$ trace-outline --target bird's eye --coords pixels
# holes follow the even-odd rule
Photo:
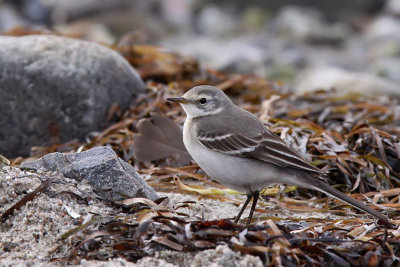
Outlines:
[[[201,98],[197,101],[202,105],[205,105],[207,103],[207,99],[205,98]]]

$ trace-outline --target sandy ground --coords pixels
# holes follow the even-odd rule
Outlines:
[[[91,188],[85,181],[78,182],[74,180],[68,179],[57,173],[48,173],[34,174],[11,167],[4,167],[0,174],[0,215],[25,195],[31,192],[39,186],[42,180],[50,178],[55,179],[49,190],[41,194],[35,199],[29,202],[0,225],[0,266],[61,266],[66,262],[48,261],[62,258],[67,255],[74,243],[74,236],[62,241],[60,235],[79,225],[93,214],[113,214],[117,212],[96,197]],[[107,262],[82,260],[79,266],[262,266],[260,259],[249,255],[245,256],[231,250],[226,246],[220,246],[215,249],[194,253],[186,253],[167,250],[157,252],[154,257],[146,257],[134,264],[121,259],[115,259]],[[181,210],[189,215],[203,217],[208,220],[234,217],[240,209],[233,204],[216,200],[202,199],[192,195],[172,194],[161,194],[166,195],[171,199],[169,205],[175,205],[182,201],[194,200],[199,202]],[[68,194],[54,194],[63,191],[71,191],[89,200],[88,205],[81,200]]]

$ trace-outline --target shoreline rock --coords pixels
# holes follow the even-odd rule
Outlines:
[[[95,43],[63,37],[48,35],[31,35],[19,37],[0,36],[0,114],[0,153],[7,157],[28,156],[32,146],[40,146],[47,145],[51,142],[59,143],[79,139],[83,140],[90,131],[100,130],[106,126],[105,120],[111,106],[116,104],[122,109],[127,108],[138,92],[143,91],[145,87],[139,75],[123,57],[116,52],[104,46]]]
[[[29,162],[25,162],[21,164],[21,168],[38,171],[40,170],[53,171],[58,171],[68,178],[74,179],[78,181],[87,180],[89,183],[99,195],[111,201],[118,201],[126,198],[139,197],[147,198],[154,201],[159,198],[155,191],[151,188],[135,170],[134,167],[119,158],[110,147],[103,146],[93,148],[83,152],[66,154],[57,152],[49,154],[37,160]]]

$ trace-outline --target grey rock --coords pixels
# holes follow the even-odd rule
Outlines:
[[[330,20],[337,21],[348,21],[363,14],[378,13],[382,8],[387,0],[354,0],[350,1],[342,0],[338,0],[334,1],[330,0],[321,0],[317,1],[313,0],[267,0],[269,1],[261,0],[248,0],[244,1],[240,0],[222,0],[218,1],[212,0],[203,0],[203,2],[217,4],[223,7],[231,5],[241,10],[249,6],[257,7],[260,8],[274,12],[289,5],[297,5],[303,7],[309,7],[311,6],[320,12]]]
[[[1,1],[0,4],[0,31],[6,31],[11,29],[17,26],[26,24],[26,21],[19,15],[17,11],[13,6],[6,4],[1,4]]]
[[[164,40],[164,46],[178,48],[181,53],[195,57],[203,64],[210,67],[221,71],[225,71],[235,73],[254,73],[260,76],[264,76],[265,73],[263,64],[267,56],[267,50],[264,46],[266,38],[262,37],[245,36],[243,37],[233,39],[226,39],[222,40],[215,38],[211,38],[207,36],[193,36],[190,38],[183,39],[176,38],[172,38]],[[259,41],[262,45],[258,45]]]
[[[43,5],[43,1],[39,0],[20,0],[20,4],[17,4],[18,8],[23,16],[28,19],[31,23],[38,24],[46,23],[47,25],[51,19],[52,14],[51,13],[51,9]]]
[[[400,1],[396,0],[388,0],[385,5],[385,6],[384,10],[386,14],[387,13],[398,16],[400,15]]]
[[[65,154],[57,152],[49,154],[37,160],[29,162],[25,162],[21,164],[21,168],[38,171],[43,170],[58,171],[68,178],[79,180],[85,179],[89,182],[100,196],[113,201],[118,201],[126,198],[137,197],[142,197],[154,200],[158,198],[156,192],[142,179],[131,165],[120,159],[110,147],[102,146],[78,153]]]
[[[309,41],[317,43],[321,43],[337,45],[344,41],[345,36],[347,36],[349,31],[344,24],[336,23],[327,23],[317,9],[292,6],[288,6],[281,9],[276,18],[277,30],[282,34],[292,38],[304,41]]]
[[[141,8],[144,6],[149,6],[149,2],[153,1],[140,1],[122,0],[116,0],[112,1],[106,0],[86,0],[74,1],[53,0],[49,1],[37,0],[19,0],[17,1],[7,1],[19,8],[22,15],[33,23],[46,24],[48,25],[67,21],[104,12],[110,12],[121,9],[126,9]]]
[[[106,126],[104,121],[111,104],[117,104],[123,109],[128,107],[137,92],[144,90],[144,84],[137,73],[122,56],[107,47],[84,41],[62,37],[46,35],[35,36],[35,35],[20,37],[12,37],[0,36],[0,153],[9,157],[24,156],[28,155],[31,146],[48,144],[51,139],[60,142],[66,142],[76,138],[83,139],[88,132],[98,130]]]
[[[198,27],[200,32],[206,35],[218,37],[222,35],[226,35],[231,34],[238,28],[237,24],[237,20],[226,10],[213,5],[210,5],[203,8],[200,13],[197,21]]]
[[[39,0],[42,9],[49,12],[50,21],[54,24],[64,23],[102,14],[113,13],[123,9],[131,12],[138,11],[143,14],[149,14],[156,4],[157,1],[152,0],[144,1],[120,0],[115,0],[111,1],[107,0],[87,0],[71,1],[57,0],[45,1]],[[36,11],[32,8],[29,12],[25,12],[31,17],[41,10]],[[24,6],[29,6],[32,0],[26,0]]]

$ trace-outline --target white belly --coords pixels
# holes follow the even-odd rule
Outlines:
[[[282,173],[276,168],[267,163],[263,164],[259,161],[228,155],[214,151],[202,145],[193,138],[194,134],[192,129],[187,129],[187,123],[189,119],[185,120],[183,139],[186,148],[194,160],[210,177],[231,188],[239,191],[250,192],[262,189],[273,183],[285,183],[282,179]]]

